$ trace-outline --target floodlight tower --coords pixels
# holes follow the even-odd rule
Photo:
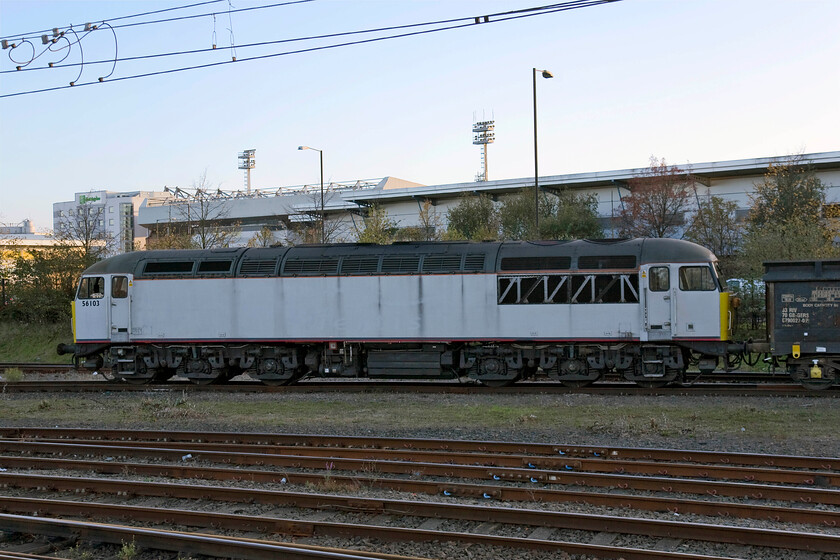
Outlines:
[[[481,170],[476,176],[476,181],[488,181],[489,179],[488,144],[493,143],[495,139],[494,128],[495,124],[495,120],[485,120],[483,121],[474,122],[472,130],[475,135],[473,139],[473,145],[482,145],[482,166]]]
[[[248,149],[238,154],[239,164],[238,169],[245,170],[245,185],[247,194],[250,194],[251,186],[251,171],[255,166],[255,149]]]

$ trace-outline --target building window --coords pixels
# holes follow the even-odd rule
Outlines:
[[[113,226],[114,224],[114,220],[115,219],[111,218],[109,220],[109,226]]]

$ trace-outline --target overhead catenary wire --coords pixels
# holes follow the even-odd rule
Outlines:
[[[231,64],[272,58],[377,42],[463,28],[526,18],[617,2],[622,0],[573,0],[571,1],[510,11],[474,16],[380,28],[376,30],[363,30],[324,35],[264,42],[237,46],[239,48],[326,38],[331,38],[378,31],[401,30],[420,26],[445,25],[440,27],[390,35],[281,52],[175,68],[88,82],[31,90],[0,95],[0,98],[5,98],[59,90],[90,85],[103,82],[115,82],[208,68]],[[205,52],[214,49],[199,49],[201,50],[134,57],[117,60],[122,61]],[[109,61],[94,61],[94,63],[113,62]]]
[[[558,6],[557,4],[544,7],[529,8],[521,10],[494,13],[478,18],[471,16],[447,19],[358,30],[267,41],[236,45],[239,49],[315,40],[328,39],[363,34],[383,32],[437,25],[442,25],[460,22],[474,22],[478,19],[485,18],[495,18],[519,13],[535,11]],[[126,62],[166,57],[205,53],[217,51],[214,39],[213,46],[206,48],[135,56],[122,58],[117,62]],[[82,63],[69,63],[31,68],[22,68],[18,70],[8,70],[0,71],[0,74],[73,67]],[[563,4],[583,4],[604,3],[606,0],[576,0]],[[83,64],[90,65],[115,62],[111,59],[106,60],[88,61]]]
[[[207,12],[209,13],[196,14],[185,16],[117,25],[111,26],[116,29],[173,22],[206,17],[215,15],[220,12]],[[63,30],[68,31],[76,27],[82,27],[90,22],[83,24],[79,24],[33,32],[22,34],[3,35],[0,39],[7,39],[21,38],[21,40],[32,39],[38,38],[42,33],[52,33],[57,29],[59,32]],[[316,0],[290,0],[273,4],[256,6],[245,8],[226,10],[228,14],[280,7],[304,3],[314,2]],[[113,21],[137,17],[144,15],[153,14],[159,12],[149,12],[142,14],[104,19],[94,19],[90,20],[104,23],[108,23]],[[162,11],[187,8],[205,4],[227,1],[228,0],[211,0],[211,1],[193,5],[167,9]],[[31,34],[31,38],[26,36]]]
[[[110,22],[119,20],[128,19],[182,9],[186,9],[216,3],[224,2],[226,0],[207,0],[207,1],[186,5],[179,6],[136,14],[105,19],[96,18],[95,21]],[[52,32],[55,28],[51,28],[38,31],[31,31],[24,33],[7,34],[0,37],[0,39],[24,38],[28,35],[32,35],[31,39],[44,33]],[[75,26],[71,25],[57,28],[59,31],[64,30],[69,30]],[[85,24],[76,24],[75,27],[80,27]]]

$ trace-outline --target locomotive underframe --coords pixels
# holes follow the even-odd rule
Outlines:
[[[682,380],[690,358],[690,349],[671,343],[647,343],[625,342],[614,344],[563,342],[536,345],[525,343],[390,343],[328,342],[319,343],[270,345],[262,344],[172,344],[112,345],[103,354],[91,353],[84,364],[88,367],[110,367],[115,376],[134,383],[163,382],[175,375],[183,376],[198,384],[224,382],[243,373],[268,385],[289,384],[307,375],[314,377],[433,379],[470,378],[487,385],[500,386],[542,375],[570,386],[586,386],[612,373],[629,381],[646,386],[659,386]],[[718,361],[714,356],[705,356],[706,360]]]

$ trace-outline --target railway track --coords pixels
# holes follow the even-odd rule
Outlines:
[[[4,381],[0,373],[0,385],[5,393],[66,392],[98,392],[102,391],[137,392],[160,391],[270,393],[351,392],[396,392],[471,394],[489,393],[520,394],[554,393],[559,394],[642,395],[672,395],[677,394],[723,396],[732,395],[791,396],[840,397],[840,387],[819,391],[811,391],[791,382],[786,375],[737,372],[712,374],[688,384],[654,388],[648,388],[625,382],[600,382],[587,387],[567,387],[559,383],[546,381],[524,381],[508,387],[488,387],[473,382],[451,381],[374,381],[363,379],[331,380],[327,381],[314,378],[302,380],[293,385],[283,386],[267,386],[244,376],[224,384],[198,385],[178,379],[156,384],[138,385],[107,379],[107,371],[102,375],[84,374],[81,378],[70,365],[20,364],[0,364],[1,373],[15,366],[31,375],[24,381]],[[64,374],[74,379],[38,379],[39,374]]]
[[[109,523],[152,524],[196,529],[277,533],[300,544],[363,546],[381,553],[393,552],[386,543],[401,543],[400,552],[426,556],[430,541],[470,548],[473,558],[513,558],[514,551],[528,551],[528,558],[548,558],[560,551],[595,558],[775,558],[801,556],[816,559],[840,553],[840,459],[709,452],[494,442],[269,434],[27,428],[4,428],[0,430],[0,509],[9,516],[34,515],[54,519],[90,518]]]

